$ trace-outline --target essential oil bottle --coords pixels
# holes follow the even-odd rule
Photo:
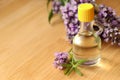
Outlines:
[[[80,22],[80,29],[77,35],[74,37],[73,42],[73,55],[75,60],[78,60],[83,59],[87,61],[82,64],[84,65],[94,65],[100,61],[100,50],[98,46],[98,44],[94,35],[95,34],[93,29],[94,17],[94,6],[92,4],[88,3],[82,3],[84,4],[80,4],[78,7],[78,18]]]

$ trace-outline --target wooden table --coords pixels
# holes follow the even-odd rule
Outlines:
[[[52,24],[50,25],[47,20],[48,12],[46,6],[46,1],[48,0],[0,0],[0,80],[120,80],[120,47],[116,46],[112,46],[108,44],[104,43],[103,42],[102,49],[102,58],[101,62],[98,66],[94,67],[83,67],[81,70],[84,74],[83,78],[79,76],[73,72],[70,76],[65,76],[62,71],[55,69],[52,64],[54,59],[54,52],[61,51],[67,51],[69,50],[71,46],[66,40],[66,35],[63,22],[60,18],[59,16],[55,16],[53,20],[52,19]],[[103,3],[114,8],[120,16],[120,0],[99,0],[98,3]]]

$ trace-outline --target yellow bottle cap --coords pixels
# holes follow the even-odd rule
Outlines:
[[[78,19],[82,22],[91,22],[94,18],[94,6],[92,4],[88,3],[82,3],[84,4],[80,4],[78,7]]]

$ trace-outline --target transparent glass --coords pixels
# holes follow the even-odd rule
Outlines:
[[[82,64],[84,65],[94,65],[100,61],[100,49],[98,47],[98,42],[97,44],[96,39],[93,34],[93,23],[95,22],[91,21],[93,22],[81,22],[79,33],[74,37],[73,42],[73,55],[76,61],[77,60],[83,59],[88,60],[84,63]]]

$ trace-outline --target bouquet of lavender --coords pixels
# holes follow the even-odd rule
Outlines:
[[[54,14],[59,14],[59,12],[62,16],[63,22],[64,20],[65,28],[67,33],[67,37],[70,41],[71,42],[73,38],[78,32],[80,28],[80,26],[79,28],[80,22],[78,21],[77,12],[77,6],[82,3],[92,3],[95,7],[95,22],[100,25],[103,26],[103,31],[100,35],[102,39],[106,42],[111,42],[112,46],[114,44],[118,44],[120,47],[120,17],[116,16],[116,15],[115,11],[111,8],[104,5],[97,5],[95,2],[95,0],[52,0],[52,5],[53,3],[52,7],[51,11],[50,11],[48,19],[49,21],[50,22]],[[48,0],[48,5],[50,1],[51,0]]]

